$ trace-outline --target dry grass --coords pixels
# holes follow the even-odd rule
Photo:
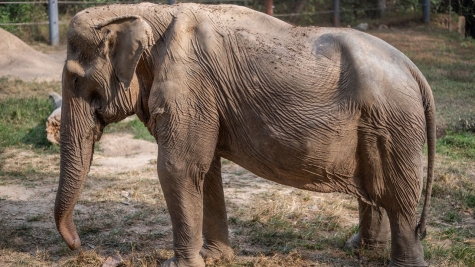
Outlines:
[[[36,181],[10,178],[3,185],[21,184],[25,189],[33,192],[28,201],[0,199],[0,232],[5,233],[0,240],[0,264],[10,266],[24,265],[29,266],[99,266],[112,256],[118,257],[124,266],[155,266],[172,255],[171,228],[167,211],[153,165],[146,169],[107,175],[93,175],[88,178],[75,212],[75,219],[84,246],[80,252],[70,252],[56,232],[52,219],[52,210],[58,171],[49,169],[50,165],[57,165],[59,158],[51,156],[48,160],[35,160],[29,168],[35,169]],[[216,262],[208,266],[358,266],[376,266],[387,265],[389,261],[389,249],[376,252],[361,249],[350,255],[341,248],[347,238],[357,231],[357,202],[352,198],[342,194],[320,194],[303,191],[271,183],[244,171],[232,163],[226,163],[227,168],[237,170],[233,175],[224,177],[232,245],[237,256],[232,263]],[[469,161],[456,163],[445,157],[438,157],[437,176],[429,234],[425,242],[426,255],[434,266],[468,266],[475,241],[473,232],[474,226],[473,209],[466,206],[462,190],[475,187],[472,182],[475,177]],[[41,158],[17,149],[14,157],[10,155],[3,169],[7,174],[10,168],[16,172],[22,172],[15,163],[24,159]],[[241,191],[236,191],[233,183],[237,178],[247,182],[247,186],[241,185]],[[255,185],[266,190],[253,192]]]
[[[12,80],[5,77],[0,77],[0,100],[13,96],[25,98],[29,98],[33,97],[41,99],[48,99],[49,93],[53,91],[61,94],[61,84],[58,82],[44,82],[36,83],[26,82],[19,80]]]

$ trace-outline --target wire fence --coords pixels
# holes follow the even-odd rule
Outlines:
[[[357,1],[341,1],[339,12],[342,27],[353,26],[363,22],[368,23],[370,27],[377,27],[383,25],[390,27],[413,21],[422,21],[422,15],[421,6],[418,0]],[[48,1],[40,0],[36,1],[0,1],[0,26],[25,40],[44,42],[49,42],[48,15]],[[334,12],[331,0],[274,0],[273,16],[296,25],[307,25],[331,26]],[[59,25],[60,39],[63,43],[70,19],[78,12],[86,8],[94,6],[115,3],[129,4],[143,2],[132,0],[124,0],[66,1],[58,1]],[[264,12],[265,8],[263,0],[175,0],[175,2],[193,2],[207,4],[235,4],[245,6]],[[169,0],[148,0],[153,3],[167,4]],[[384,6],[378,5],[378,3],[384,2]]]
[[[48,1],[0,1],[0,26],[10,26],[33,25],[43,25],[48,24],[47,15]],[[125,4],[136,4],[144,1],[58,1],[58,5],[60,10],[60,15],[63,19],[59,24],[68,24],[71,17],[78,12],[89,7],[116,3]],[[179,1],[182,2],[192,2],[208,4],[214,4],[229,3],[247,6],[248,0],[208,0],[186,1]],[[32,16],[37,19],[40,18],[45,21],[15,22],[19,20],[30,19]],[[146,2],[161,4],[167,4],[168,0],[150,0]],[[28,7],[30,5],[40,5],[40,8]]]

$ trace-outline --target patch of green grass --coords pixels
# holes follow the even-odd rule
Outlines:
[[[437,144],[437,153],[447,155],[453,158],[466,158],[475,159],[475,134],[471,132],[455,132],[447,131],[447,135],[443,137],[438,139]]]
[[[433,260],[443,259],[447,259],[448,258],[450,253],[445,244],[431,245],[431,244],[424,241],[423,243],[424,253],[424,258],[430,261]]]
[[[131,225],[136,221],[138,220],[139,222],[146,215],[141,212],[143,211],[138,211],[131,214],[129,214],[124,217],[124,221],[126,225]]]
[[[49,92],[54,91],[60,91],[60,82],[26,82],[19,80],[10,80],[2,76],[0,79],[0,149],[11,146],[39,148],[45,150],[59,151],[58,146],[53,146],[46,140],[45,124],[47,118],[54,109],[48,97]]]
[[[153,142],[155,142],[155,140],[148,130],[140,120],[135,116],[133,116],[132,119],[124,121],[117,123],[109,124],[104,130],[105,133],[118,132],[127,132],[133,134],[135,139],[141,139]]]
[[[457,211],[448,211],[444,216],[443,218],[446,222],[451,223],[459,223],[463,220],[462,219],[460,215]]]
[[[438,234],[438,239],[443,240],[450,240],[450,244],[431,244],[432,241],[423,240],[425,258],[432,262],[436,262],[440,264],[440,266],[475,266],[475,247],[466,241],[474,238],[475,236],[471,231],[470,227],[466,228],[456,227],[451,226],[446,228]]]
[[[471,229],[462,228],[458,227],[451,226],[446,228],[440,233],[440,238],[443,239],[449,239],[453,242],[458,243],[462,243],[468,239],[470,239],[475,238],[475,233],[472,232]]]
[[[467,244],[462,244],[454,246],[450,249],[450,261],[451,263],[455,263],[462,264],[462,266],[475,266],[475,247],[472,246]]]
[[[35,222],[40,221],[44,219],[44,215],[42,214],[37,214],[29,216],[26,218],[27,222]]]
[[[467,193],[464,197],[464,203],[466,207],[471,208],[475,208],[475,193]]]
[[[46,119],[54,109],[47,97],[46,99],[29,97],[30,98],[12,98],[0,99],[0,147],[17,146],[30,146],[35,148],[39,148],[57,150],[57,146],[53,146],[46,140]]]

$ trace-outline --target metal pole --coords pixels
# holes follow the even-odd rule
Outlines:
[[[422,0],[423,18],[423,22],[426,23],[430,22],[430,0]]]
[[[58,4],[57,0],[49,0],[48,3],[49,26],[50,40],[50,45],[55,46],[59,45],[59,34],[58,13]]]
[[[333,26],[336,27],[340,27],[340,0],[333,0]]]

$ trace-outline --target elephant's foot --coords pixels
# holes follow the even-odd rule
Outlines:
[[[343,248],[346,250],[351,252],[355,250],[356,249],[360,248],[362,244],[361,245],[361,240],[360,235],[361,234],[357,233],[355,234],[347,240]]]
[[[424,260],[414,263],[406,263],[396,262],[392,260],[391,259],[389,266],[392,267],[426,267],[430,266],[429,262],[424,261]]]
[[[205,267],[205,263],[203,259],[199,256],[193,259],[177,259],[176,257],[172,257],[172,258],[164,262],[161,266],[164,267]]]
[[[232,260],[234,257],[234,253],[232,249],[229,245],[212,245],[206,244],[201,248],[200,253],[201,255],[206,262],[207,263],[212,263],[215,261],[220,260],[228,262]]]
[[[397,267],[414,267],[412,266],[424,267],[429,266],[429,263],[424,260],[424,252],[422,244],[416,232],[416,220],[413,218],[404,218],[404,212],[392,212],[388,214],[391,224],[391,253],[390,266]]]
[[[362,248],[371,249],[375,249],[382,248],[387,246],[387,241],[379,241],[366,239],[362,240],[361,238],[361,234],[358,232],[348,239],[345,244],[343,248],[348,251],[352,252],[356,249]]]
[[[422,247],[420,243],[415,245],[407,245],[401,249],[395,248],[391,253],[391,258],[389,266],[396,267],[426,267],[430,264],[424,260],[424,256],[423,252]]]

